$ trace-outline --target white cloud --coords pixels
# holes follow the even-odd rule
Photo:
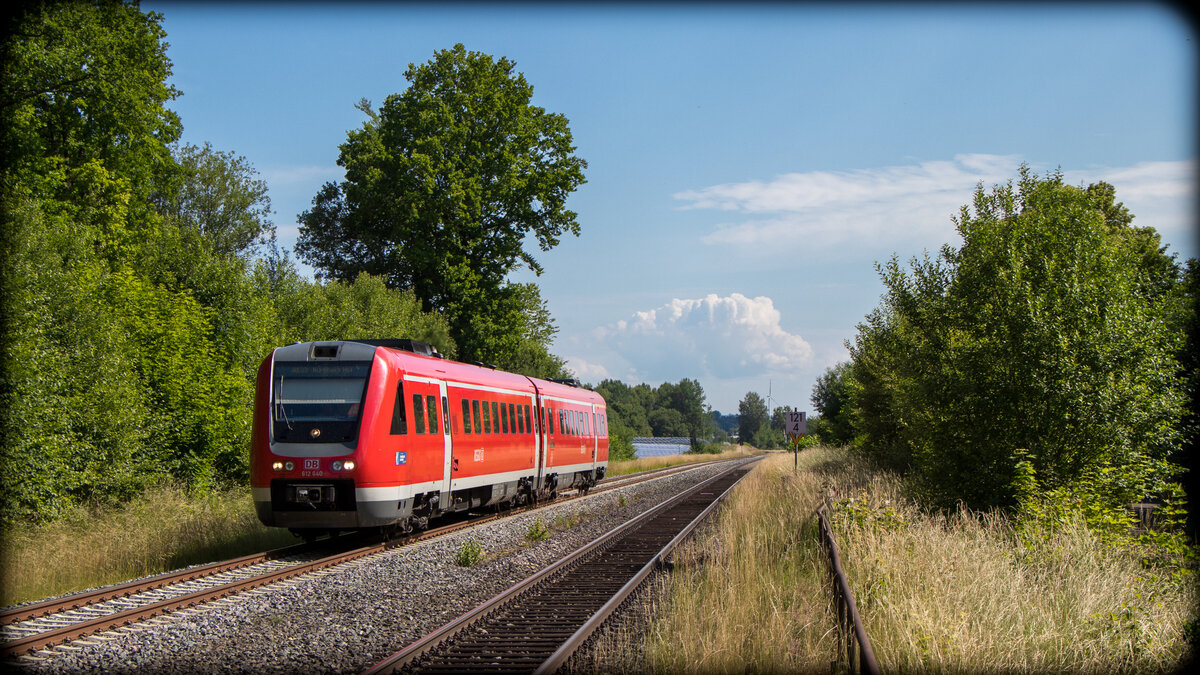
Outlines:
[[[1064,172],[1064,182],[1075,185],[1086,185],[1101,181],[1108,182],[1116,188],[1116,199],[1124,204],[1134,215],[1134,226],[1152,226],[1164,237],[1164,243],[1173,244],[1173,252],[1181,252],[1185,257],[1196,255],[1196,165],[1193,161],[1143,162],[1130,167],[1096,168]]]
[[[950,160],[845,172],[791,173],[777,176],[774,180],[724,184],[677,193],[673,197],[683,203],[682,209],[705,209],[743,214],[743,219],[717,224],[716,229],[701,237],[705,244],[764,248],[779,255],[809,248],[825,248],[849,243],[859,247],[871,245],[883,248],[935,248],[956,238],[951,217],[971,201],[976,186],[981,183],[986,187],[1016,179],[1022,158],[1015,155],[963,154]],[[1105,180],[1116,186],[1118,199],[1124,202],[1138,218],[1137,225],[1154,225],[1170,241],[1190,233],[1195,193],[1195,168],[1193,162],[1148,162],[1129,167],[1066,172],[1063,178],[1073,185]]]
[[[292,186],[301,186],[307,190],[314,184],[318,187],[326,182],[335,182],[345,179],[345,169],[339,166],[293,165],[284,165],[261,170],[261,175],[268,185],[275,189],[285,189]]]
[[[812,361],[813,349],[804,339],[783,329],[780,324],[781,316],[770,298],[762,296],[751,298],[735,293],[724,298],[712,293],[700,299],[674,299],[659,308],[634,313],[631,318],[596,331],[591,338],[613,350],[625,363],[627,372],[644,381],[673,381],[686,377],[728,378],[754,376],[769,372],[783,374],[800,370]]]
[[[565,359],[567,369],[574,373],[577,379],[585,382],[596,383],[608,378],[612,377],[606,367],[597,363],[592,363],[582,358],[574,356],[567,356]]]

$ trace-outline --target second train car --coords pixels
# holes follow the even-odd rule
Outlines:
[[[251,484],[258,518],[268,526],[285,527],[308,539],[325,532],[370,528],[404,532],[426,527],[430,519],[444,513],[506,503],[517,505],[556,496],[558,489],[588,489],[605,476],[608,457],[607,417],[604,399],[594,392],[561,382],[539,379],[445,359],[426,344],[408,340],[303,342],[275,349],[261,364],[257,379],[251,448]]]

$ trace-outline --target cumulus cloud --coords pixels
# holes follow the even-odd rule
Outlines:
[[[608,370],[604,365],[597,363],[593,363],[583,358],[575,356],[568,356],[564,358],[567,369],[574,373],[577,378],[585,382],[596,383],[612,377]]]
[[[952,218],[964,204],[969,204],[978,183],[987,187],[1016,179],[1022,158],[1015,155],[963,154],[949,160],[844,172],[787,173],[770,180],[717,185],[673,194],[682,209],[713,210],[743,215],[720,224],[702,238],[703,243],[726,246],[769,246],[775,253],[789,253],[811,247],[826,247],[849,243],[893,248],[900,242],[931,248],[955,240]],[[1064,179],[1073,185],[1105,180],[1117,187],[1117,195],[1139,218],[1138,225],[1153,225],[1168,234],[1184,231],[1190,222],[1195,191],[1195,168],[1193,162],[1148,162],[1125,168],[1101,168],[1064,173]]]
[[[1135,215],[1134,226],[1152,226],[1163,235],[1165,242],[1184,247],[1182,253],[1186,256],[1195,255],[1194,242],[1196,223],[1196,164],[1192,161],[1165,161],[1161,162],[1142,162],[1130,167],[1105,167],[1068,171],[1064,170],[1064,181],[1074,185],[1088,185],[1102,180],[1116,187],[1116,197]]]
[[[628,371],[634,378],[648,381],[680,379],[679,373],[692,373],[691,377],[731,378],[773,373],[785,374],[803,369],[813,358],[813,348],[801,337],[785,330],[780,326],[781,315],[770,298],[763,296],[751,298],[735,293],[724,298],[712,293],[700,299],[674,299],[660,307],[635,313],[628,319],[598,330],[592,338],[615,351],[628,365]]]

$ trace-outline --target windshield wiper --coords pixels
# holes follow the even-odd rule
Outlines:
[[[278,406],[280,415],[283,419],[289,431],[293,429],[292,425],[286,414],[286,407],[283,401],[283,384],[285,377],[281,374],[279,382],[276,391],[276,405]]]

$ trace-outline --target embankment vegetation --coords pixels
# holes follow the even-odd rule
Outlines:
[[[142,11],[137,3],[39,2],[20,5],[6,26],[0,82],[0,185],[3,322],[0,337],[0,524],[12,533],[69,516],[82,506],[101,508],[129,502],[144,492],[175,485],[204,502],[206,495],[246,485],[253,386],[258,366],[274,346],[309,340],[406,337],[431,343],[443,354],[533,375],[564,376],[563,362],[547,350],[556,329],[535,284],[506,284],[501,279],[517,264],[538,265],[524,248],[524,234],[532,232],[544,252],[580,228],[562,201],[583,179],[584,162],[573,155],[566,119],[528,104],[533,89],[506,59],[456,49],[439,51],[430,63],[410,66],[405,96],[390,97],[379,112],[361,104],[368,122],[350,134],[341,159],[348,181],[323,188],[306,214],[302,253],[318,270],[318,281],[308,280],[277,243],[267,185],[244,157],[210,147],[181,144],[183,121],[167,107],[181,93],[172,83],[162,14]],[[378,145],[378,136],[402,136],[427,151],[443,146],[439,135],[472,136],[459,128],[404,129],[440,96],[492,102],[496,109],[473,109],[469,120],[496,133],[487,177],[450,164],[467,154],[451,148],[442,163],[423,163],[423,180],[467,182],[385,219],[404,231],[362,233],[363,223],[377,222],[364,176],[383,175],[354,150]],[[503,218],[445,202],[457,196],[473,204],[505,204]],[[430,238],[424,229],[444,213],[465,214]],[[553,159],[538,149],[505,146],[504,138],[554,146]],[[357,232],[387,261],[355,259],[364,249]],[[340,247],[328,246],[318,236],[336,230]],[[481,248],[479,242],[502,242],[503,251]],[[436,240],[445,250],[407,243]],[[529,181],[528,153],[539,157]],[[478,235],[487,222],[496,237]],[[505,124],[523,125],[516,135]]]
[[[4,582],[0,587],[0,607],[40,599],[173,570],[183,567],[291,545],[298,542],[286,529],[265,527],[258,521],[248,490],[243,486],[233,486],[199,495],[180,486],[167,485],[153,488],[118,506],[94,504],[71,507],[58,519],[12,528],[0,542],[0,557]],[[695,462],[750,456],[752,449],[732,446],[719,455],[678,455],[610,462],[610,477]]]
[[[1032,526],[1028,520],[1003,510],[931,510],[912,500],[902,480],[848,449],[820,447],[801,451],[799,472],[788,454],[769,455],[735,490],[710,529],[679,552],[640,651],[641,637],[619,636],[605,653],[626,655],[602,668],[615,671],[623,667],[660,672],[825,672],[838,657],[826,562],[819,547],[815,508],[826,499],[852,589],[883,672],[1175,672],[1186,662],[1196,630],[1197,585],[1184,559],[1169,556],[1154,535],[1107,540],[1077,515]]]

